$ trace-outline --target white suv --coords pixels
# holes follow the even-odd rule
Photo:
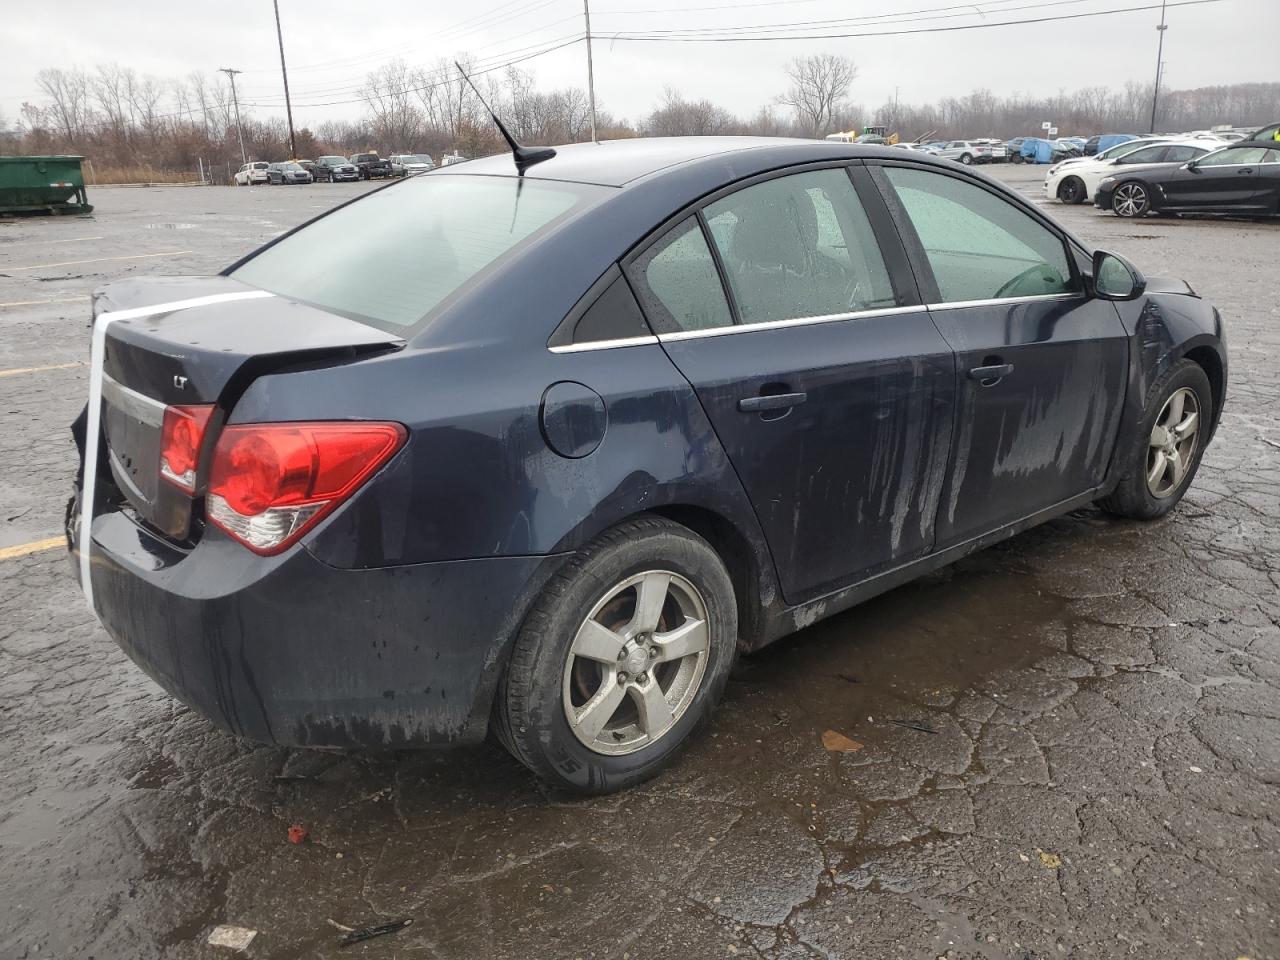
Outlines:
[[[985,140],[962,141],[954,140],[946,143],[937,155],[944,158],[955,160],[965,165],[1003,160],[1008,156],[1004,144]]]
[[[269,183],[268,167],[270,163],[264,162],[253,162],[245,164],[235,173],[233,179],[236,186],[250,186],[260,183]]]
[[[1044,187],[1046,199],[1056,199],[1066,204],[1079,204],[1091,200],[1101,180],[1120,173],[1146,169],[1163,163],[1182,163],[1209,153],[1223,145],[1219,140],[1191,139],[1148,143],[1127,151],[1108,152],[1109,156],[1065,162],[1050,168],[1046,176]]]

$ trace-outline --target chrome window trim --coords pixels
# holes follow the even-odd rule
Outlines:
[[[1022,303],[1081,300],[1087,299],[1085,294],[1078,292],[1056,294],[1034,295],[1016,297],[983,299],[975,300],[935,303],[927,305],[930,311],[938,311],[958,309],[970,307],[991,306]]]
[[[104,372],[102,376],[102,395],[110,405],[142,422],[154,427],[161,427],[164,420],[165,404],[120,383]]]
[[[1022,303],[1086,300],[1084,293],[1065,293],[926,304],[868,310],[846,313],[723,326],[701,330],[674,331],[660,334],[549,347],[550,352],[560,354],[573,353],[722,336],[795,327],[925,312]]]
[[[651,334],[632,337],[549,346],[549,351],[558,354],[584,352],[659,343],[659,338]]]
[[[732,325],[699,330],[676,331],[656,335],[659,341],[666,342],[736,334],[793,327],[871,318],[883,316],[921,312],[928,308],[924,305],[885,308],[839,314],[825,315]]]

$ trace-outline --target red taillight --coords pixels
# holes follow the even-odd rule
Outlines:
[[[200,449],[208,421],[214,410],[214,404],[205,405],[169,406],[165,408],[162,427],[160,471],[162,477],[189,493],[194,490]]]
[[[235,425],[224,428],[215,448],[206,504],[209,519],[253,551],[266,555],[281,552],[345,500],[403,445],[407,432],[400,424],[380,422],[310,422],[298,423]]]

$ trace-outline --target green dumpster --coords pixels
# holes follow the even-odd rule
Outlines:
[[[88,202],[81,170],[82,156],[52,156],[14,157],[0,156],[0,213],[35,211],[87,213],[93,209]]]

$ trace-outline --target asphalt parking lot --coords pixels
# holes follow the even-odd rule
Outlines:
[[[91,216],[0,220],[0,957],[205,958],[233,956],[205,943],[211,927],[228,922],[260,931],[247,957],[602,958],[1043,958],[1178,957],[1280,960],[1280,223],[1124,219],[1054,204],[1053,213],[1088,241],[1130,257],[1149,274],[1185,277],[1228,318],[1232,371],[1223,424],[1188,497],[1167,520],[1143,526],[1084,509],[807,630],[739,663],[712,729],[663,777],[623,795],[583,801],[550,793],[496,746],[454,754],[308,752],[252,745],[223,735],[156,688],[94,624],[57,545],[74,458],[67,428],[86,396],[89,290],[121,276],[210,272],[367,184],[302,187],[95,189]],[[359,926],[413,917],[403,931],[341,950],[331,921]],[[1044,168],[997,167],[994,174],[1036,199]],[[835,731],[863,745],[849,754],[825,750],[823,732]],[[306,825],[305,842],[287,841],[291,824]]]

